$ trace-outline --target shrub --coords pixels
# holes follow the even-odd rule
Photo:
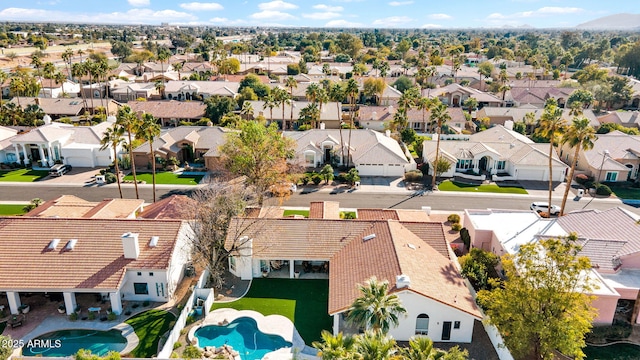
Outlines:
[[[596,326],[592,328],[591,332],[586,335],[586,341],[592,343],[604,342],[607,340],[617,340],[624,339],[628,338],[631,334],[632,330],[632,325],[615,321],[612,326]]]
[[[588,175],[584,174],[579,174],[575,176],[575,181],[579,184],[584,185],[590,178]],[[591,178],[591,181],[593,181],[593,178]]]
[[[322,176],[318,174],[314,174],[312,177],[312,182],[316,185],[318,185],[323,180]]]
[[[186,320],[186,325],[189,325],[195,322],[196,319],[195,318],[193,315],[189,315]]]
[[[123,313],[127,316],[131,315],[132,312],[129,310],[128,310]]]
[[[309,124],[302,124],[304,125],[300,125],[297,130],[300,131],[304,131],[309,130],[311,129],[311,125]]]
[[[612,192],[610,188],[606,185],[602,184],[597,184],[596,187],[596,193],[597,195],[601,195],[608,196],[612,194]]]
[[[405,176],[405,181],[410,182],[421,182],[423,178],[423,175],[421,171],[417,170],[411,170],[413,171],[406,172],[404,178]]]
[[[146,307],[150,305],[150,302],[147,300],[145,300],[142,305],[144,307]]]
[[[459,232],[461,230],[462,226],[460,223],[453,223],[452,226],[452,230],[456,232]]]
[[[458,214],[451,214],[447,217],[447,221],[454,224],[460,223],[461,218],[460,217]]]
[[[469,254],[462,256],[459,260],[461,268],[461,272],[462,276],[468,279],[476,290],[485,289],[490,289],[491,285],[489,280],[492,278],[499,278],[495,269],[499,261],[498,255],[476,248],[470,250]]]
[[[95,320],[96,316],[97,315],[93,312],[89,312],[88,317],[89,320]]]
[[[133,307],[134,309],[139,307],[140,305],[136,303],[132,305],[132,309]]]
[[[78,320],[79,316],[77,312],[74,312],[69,315],[69,319],[70,321],[74,321]]]
[[[355,212],[347,211],[344,211],[340,212],[340,218],[343,219],[356,219],[356,214]]]
[[[461,239],[464,244],[466,248],[466,249],[470,249],[470,244],[471,240],[469,232],[467,228],[462,228],[460,231],[460,235]]]
[[[196,359],[201,357],[201,351],[197,347],[192,345],[187,345],[189,346],[186,346],[183,352],[183,358],[188,359]]]
[[[115,183],[117,180],[116,175],[110,172],[108,172],[104,174],[105,178],[105,182],[108,184]]]
[[[116,320],[117,316],[114,312],[109,312],[107,316],[107,318],[109,321],[113,321]]]
[[[179,348],[183,345],[182,344],[181,342],[175,342],[173,346],[173,348],[174,350]]]

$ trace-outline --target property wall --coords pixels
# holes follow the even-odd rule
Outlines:
[[[407,310],[406,316],[401,317],[399,326],[390,331],[390,335],[399,341],[407,341],[415,334],[416,320],[418,315],[425,314],[429,316],[429,323],[428,336],[434,341],[471,343],[473,333],[474,317],[468,314],[439,302],[425,297],[410,291],[403,291],[398,293],[403,305]],[[452,321],[451,337],[450,340],[442,340],[442,330],[444,321]],[[460,329],[454,329],[452,324],[456,321],[460,321]]]
[[[594,325],[608,325],[612,324],[615,313],[616,308],[619,297],[617,296],[599,296],[592,302],[592,306],[598,310],[597,317],[593,320]]]
[[[121,292],[124,300],[141,301],[148,300],[150,301],[165,302],[169,300],[169,293],[167,289],[168,281],[168,274],[166,270],[140,269],[128,269],[125,275],[125,279],[124,284],[121,289]],[[148,287],[148,294],[135,294],[134,287],[134,283],[147,283]],[[164,291],[164,295],[157,287],[161,286]]]

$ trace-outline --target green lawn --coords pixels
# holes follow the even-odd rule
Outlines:
[[[516,186],[502,186],[495,184],[488,184],[480,185],[470,184],[454,181],[447,180],[438,185],[438,189],[441,191],[449,191],[472,192],[500,193],[523,194],[529,194],[524,188]]]
[[[23,207],[24,209],[25,205],[7,204],[0,204],[0,215],[10,216],[15,215],[20,215],[24,214]]]
[[[48,176],[48,171],[44,170],[20,169],[7,171],[5,170],[0,171],[0,181],[13,182],[33,182],[38,181]]]
[[[587,346],[584,350],[586,360],[635,360],[639,358],[640,350],[640,346],[629,344],[616,344],[602,347]]]
[[[626,183],[616,184],[618,183],[606,183],[605,185],[609,186],[610,188],[617,197],[621,199],[640,200],[640,188],[635,188]]]
[[[130,357],[143,358],[150,358],[157,355],[158,349],[158,341],[164,333],[168,331],[174,326],[176,319],[175,315],[169,312],[160,310],[148,310],[132,317],[125,322],[133,327],[136,334],[139,338],[139,345],[130,353]]]
[[[283,215],[283,217],[287,217],[295,215],[301,215],[308,219],[309,215],[309,210],[284,210]]]
[[[320,335],[322,330],[332,330],[332,319],[328,314],[328,280],[314,280],[255,278],[252,282],[249,292],[241,299],[228,303],[220,303],[214,302],[212,309],[225,308],[233,308],[239,310],[254,310],[266,315],[277,314],[282,315],[292,320],[297,330],[308,345],[321,339]]]
[[[202,179],[205,175],[184,175],[176,174],[172,172],[157,172],[156,175],[156,184],[166,184],[189,185],[197,185]],[[138,181],[144,181],[148,184],[152,184],[152,173],[137,173],[137,177]],[[128,175],[124,177],[124,180],[132,181],[134,176]]]

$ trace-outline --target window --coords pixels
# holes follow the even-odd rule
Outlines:
[[[471,159],[459,159],[456,164],[456,169],[472,169],[473,167],[473,160]]]
[[[605,181],[609,182],[613,182],[617,181],[617,178],[618,172],[607,172],[606,175]]]
[[[455,321],[454,324],[453,328],[455,329],[459,329],[461,324],[460,325],[460,321]]]
[[[153,272],[149,272],[149,276],[152,276],[150,277],[154,276],[154,273]]]
[[[137,276],[142,276],[142,273],[141,272],[137,272]]]
[[[312,152],[306,152],[304,156],[305,156],[305,164],[307,165],[311,165],[311,166],[315,165],[315,154]]]
[[[7,161],[8,163],[12,163],[17,162],[17,159],[15,154],[11,153],[7,153],[6,156]]]
[[[496,169],[499,170],[504,170],[506,166],[506,161],[502,160],[503,161],[497,161],[496,165]]]
[[[415,334],[418,335],[428,335],[429,321],[429,316],[425,314],[421,314],[417,316],[416,323]]]
[[[229,267],[231,271],[235,271],[236,269],[236,258],[232,256],[230,257],[229,258]]]
[[[421,128],[421,123],[417,122],[413,122],[415,123],[412,123],[412,128],[415,130],[420,130]]]
[[[147,295],[149,294],[148,289],[148,284],[146,283],[134,283],[134,293],[140,295]]]

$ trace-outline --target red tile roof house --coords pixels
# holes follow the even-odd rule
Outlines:
[[[230,271],[245,280],[261,276],[264,269],[269,277],[308,278],[329,277],[328,313],[333,316],[333,332],[350,331],[345,322],[345,315],[352,303],[359,295],[357,286],[373,276],[390,282],[390,292],[398,295],[407,311],[406,316],[400,316],[400,325],[389,332],[396,340],[406,341],[417,334],[427,335],[435,341],[468,343],[472,341],[474,322],[482,317],[463,279],[451,259],[452,254],[449,250],[441,223],[393,220],[384,216],[378,220],[340,220],[331,215],[331,207],[325,207],[321,212],[323,218],[304,219],[286,218],[260,218],[248,227],[241,225],[247,219],[233,219],[225,247],[232,250],[229,265]],[[243,236],[246,245],[236,252],[231,249]]]
[[[146,301],[165,302],[171,299],[176,288],[184,273],[184,266],[189,260],[188,237],[192,230],[186,222],[171,220],[156,221],[152,220],[14,217],[0,218],[0,291],[6,293],[11,313],[17,315],[21,302],[21,293],[63,293],[67,315],[74,312],[77,305],[75,294],[80,293],[95,293],[109,298],[112,311],[118,314],[123,310],[122,301]]]
[[[490,209],[484,210],[465,210],[464,225],[469,231],[473,246],[500,255],[517,253],[521,244],[534,242],[546,237],[568,236],[570,232],[576,232],[582,249],[578,255],[590,258],[593,270],[588,274],[595,286],[591,294],[597,297],[592,304],[599,312],[593,324],[610,325],[616,316],[624,316],[634,324],[640,324],[640,314],[637,303],[634,310],[624,314],[619,311],[626,308],[625,303],[637,301],[640,289],[640,227],[636,223],[639,217],[619,207],[615,207],[605,211],[593,210],[574,211],[560,218],[544,219],[533,211],[501,210]]]
[[[188,101],[184,102],[180,101],[170,100],[168,101],[130,101],[126,104],[136,113],[140,112],[152,114],[159,122],[163,126],[178,126],[179,122],[183,120],[191,122],[197,122],[205,116],[206,105],[202,102],[197,101],[195,102]]]

